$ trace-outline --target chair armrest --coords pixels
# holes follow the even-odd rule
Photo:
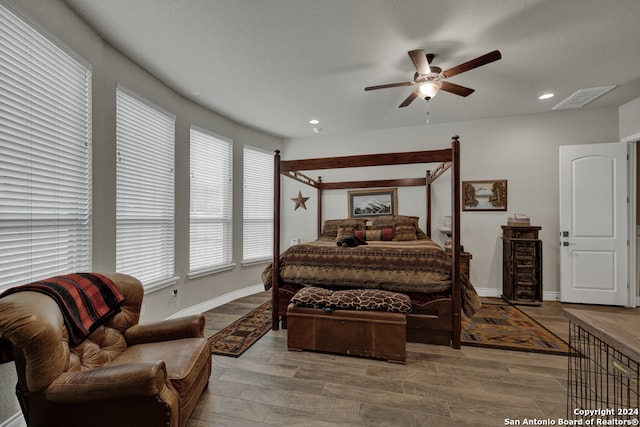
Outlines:
[[[63,373],[50,384],[44,392],[49,401],[60,403],[74,403],[94,401],[100,401],[108,399],[134,397],[148,397],[159,396],[166,387],[167,375],[165,361],[152,361],[119,365],[114,365],[88,370]]]
[[[148,324],[138,324],[126,330],[124,335],[127,345],[131,346],[137,344],[175,340],[185,338],[195,338],[204,337],[204,331],[205,319],[203,314],[166,320]]]

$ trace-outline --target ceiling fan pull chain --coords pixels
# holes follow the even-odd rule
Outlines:
[[[430,111],[429,106],[430,104],[429,99],[426,99],[427,111],[426,115],[427,117],[426,121],[426,125],[429,125],[430,117]]]

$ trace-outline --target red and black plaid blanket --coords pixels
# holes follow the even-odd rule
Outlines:
[[[24,285],[11,288],[0,294],[0,298],[21,291],[33,291],[43,293],[54,299],[60,308],[68,331],[71,345],[76,345],[81,342],[96,329],[103,324],[120,310],[120,304],[124,301],[124,297],[113,281],[102,275],[94,273],[77,273],[58,276]],[[12,360],[9,343],[5,339],[0,339],[0,363]]]

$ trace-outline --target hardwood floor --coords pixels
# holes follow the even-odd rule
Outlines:
[[[505,419],[520,420],[526,418],[553,419],[566,418],[567,357],[470,347],[455,350],[447,347],[407,343],[407,361],[405,365],[376,360],[317,353],[287,351],[285,330],[269,332],[238,359],[214,355],[211,380],[188,423],[187,427],[222,426],[452,426],[465,427],[504,426]],[[265,292],[238,300],[207,312],[207,333],[211,335],[269,298],[269,293]],[[520,307],[526,312],[564,339],[568,339],[568,321],[562,316],[561,309],[567,305],[546,300],[540,307]],[[620,310],[640,316],[640,310],[595,306],[569,305],[574,308],[605,310]]]

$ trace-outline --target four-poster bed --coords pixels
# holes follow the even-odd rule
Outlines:
[[[272,329],[277,330],[282,319],[282,327],[286,328],[286,312],[288,302],[299,289],[309,285],[332,288],[371,288],[391,290],[407,294],[411,299],[413,309],[407,316],[407,341],[449,345],[460,348],[461,312],[472,313],[479,305],[478,297],[466,276],[461,273],[460,245],[460,144],[457,136],[453,136],[450,148],[436,150],[297,160],[282,160],[277,150],[274,159],[274,225],[273,262],[262,274],[266,289],[272,288]],[[326,190],[380,188],[403,186],[426,186],[426,236],[419,229],[416,217],[393,217],[391,224],[414,223],[418,237],[409,235],[411,241],[375,242],[354,248],[338,248],[335,243],[335,236],[323,231],[322,210],[322,192]],[[293,246],[281,254],[280,246],[281,216],[281,175],[287,176],[317,189],[318,241]],[[324,182],[319,178],[315,180],[304,175],[300,171],[392,165],[423,164],[440,163],[433,173],[427,171],[426,176],[419,178],[337,182]],[[447,170],[451,170],[451,207],[452,225],[451,230],[452,248],[449,253],[431,241],[431,183]],[[354,230],[363,224],[356,224]]]

